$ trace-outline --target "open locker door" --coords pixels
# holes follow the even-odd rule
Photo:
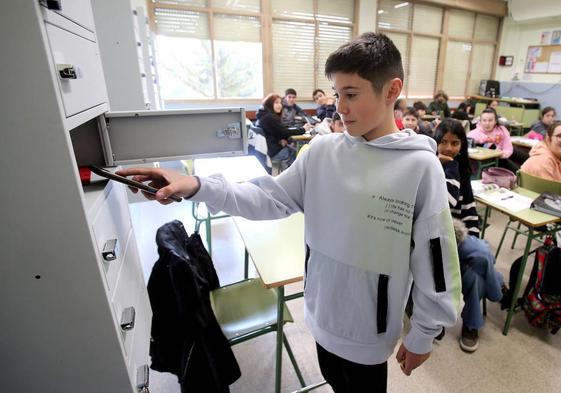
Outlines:
[[[241,108],[221,108],[215,109],[149,111],[115,112],[108,112],[99,118],[99,126],[106,164],[110,166],[174,160],[190,158],[239,156],[247,154],[247,135],[245,123],[245,110]]]

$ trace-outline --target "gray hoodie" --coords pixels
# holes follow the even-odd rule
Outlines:
[[[403,340],[407,350],[420,354],[430,352],[433,339],[443,327],[455,325],[460,302],[461,284],[457,251],[443,170],[435,154],[436,144],[432,139],[408,129],[370,141],[344,134],[331,134],[315,138],[309,149],[301,155],[291,167],[276,177],[261,177],[246,183],[232,184],[219,175],[201,179],[201,189],[191,200],[206,202],[212,212],[222,211],[252,219],[271,219],[285,217],[295,212],[305,212],[305,241],[310,250],[305,280],[305,318],[315,340],[327,350],[345,359],[362,364],[378,364],[387,360],[401,335],[404,308],[413,282],[414,312],[411,321],[411,330]]]

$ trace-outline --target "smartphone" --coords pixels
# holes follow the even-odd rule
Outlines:
[[[156,194],[158,189],[122,176],[116,174],[99,167],[90,164],[89,168],[92,172],[98,175],[124,184],[128,186],[134,187],[151,194]],[[177,202],[181,202],[183,198],[173,195],[168,198]]]

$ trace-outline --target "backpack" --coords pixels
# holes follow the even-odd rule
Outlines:
[[[553,335],[561,328],[561,249],[553,245],[552,241],[547,241],[544,245],[537,250],[533,271],[535,271],[535,279],[532,284],[532,277],[530,281],[531,286],[527,292],[525,290],[522,307],[529,322],[533,326],[550,330]]]

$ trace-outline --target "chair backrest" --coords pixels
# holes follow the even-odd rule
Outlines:
[[[540,194],[544,192],[552,192],[561,195],[561,182],[540,178],[521,171],[517,171],[518,180],[518,184],[522,187]]]
[[[468,120],[460,120],[460,122],[464,128],[464,130],[466,133],[467,134],[470,130],[470,121]]]

